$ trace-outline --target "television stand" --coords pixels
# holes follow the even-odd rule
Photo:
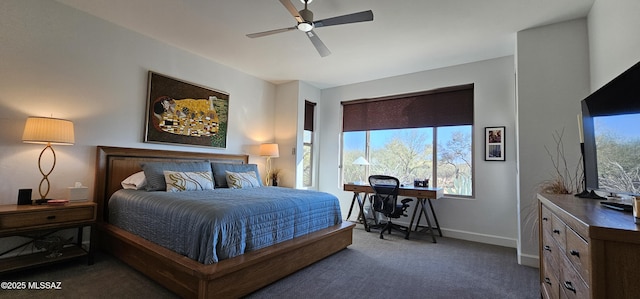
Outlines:
[[[580,193],[574,195],[577,196],[575,197],[593,199],[602,200],[606,200],[606,198],[598,195],[592,190],[590,192],[585,190]]]

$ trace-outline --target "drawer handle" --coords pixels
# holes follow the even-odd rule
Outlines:
[[[543,217],[542,220],[544,221],[548,221],[548,218],[547,217]]]
[[[558,229],[554,229],[553,232],[553,233],[557,234],[560,234],[560,231]]]
[[[579,251],[573,250],[571,250],[570,253],[572,256],[580,257],[580,255]]]
[[[52,216],[47,216],[47,220],[53,220],[57,217],[54,215],[50,215]]]
[[[544,282],[548,284],[548,285],[552,285],[550,279],[547,277],[545,277]]]
[[[574,294],[576,293],[576,289],[575,289],[570,281],[565,281],[564,283],[564,287],[568,290],[573,292]]]
[[[551,247],[548,245],[546,245],[542,248],[545,250],[551,252]]]

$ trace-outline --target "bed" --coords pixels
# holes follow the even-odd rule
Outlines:
[[[308,233],[295,233],[294,237],[276,244],[249,251],[245,253],[227,258],[224,254],[207,262],[206,258],[201,262],[150,241],[110,223],[109,201],[114,193],[125,193],[130,190],[122,191],[121,183],[124,179],[141,170],[140,163],[153,162],[200,162],[204,161],[234,164],[248,164],[248,156],[139,149],[99,146],[97,150],[96,165],[95,200],[98,205],[98,220],[96,237],[92,240],[101,249],[113,255],[182,297],[190,298],[239,297],[248,294],[345,248],[351,244],[352,238],[353,223],[342,221],[335,225]],[[290,192],[298,192],[291,188]]]

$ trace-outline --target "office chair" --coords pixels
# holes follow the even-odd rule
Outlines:
[[[399,218],[402,216],[408,217],[408,215],[404,213],[409,205],[408,203],[414,200],[407,198],[402,200],[400,204],[397,203],[398,194],[400,183],[398,179],[392,176],[380,175],[373,175],[368,178],[370,185],[374,191],[372,202],[374,211],[381,213],[387,218],[386,223],[381,225],[382,229],[380,233],[380,238],[383,239],[383,234],[386,230],[390,234],[392,229],[394,229],[405,233],[405,239],[408,239],[409,233],[409,229],[408,227],[392,223],[392,218]]]

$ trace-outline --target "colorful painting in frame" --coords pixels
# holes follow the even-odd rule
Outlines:
[[[505,126],[499,127],[485,127],[485,161],[505,161]]]
[[[150,71],[149,73],[148,98],[146,116],[145,142],[154,143],[163,143],[220,148],[226,148],[228,121],[229,94],[224,92],[197,85]]]

